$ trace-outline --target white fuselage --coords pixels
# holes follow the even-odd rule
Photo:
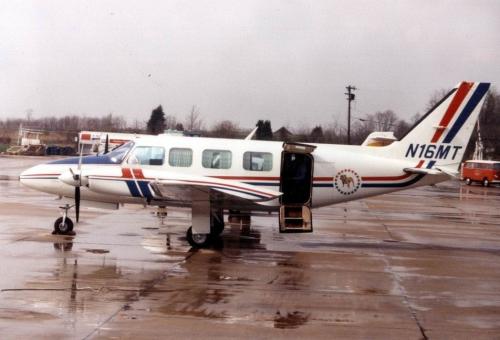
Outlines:
[[[105,171],[111,180],[102,183],[103,190],[92,190],[82,185],[81,200],[117,203],[132,203],[158,205],[184,205],[178,202],[160,202],[147,184],[161,177],[161,173],[183,176],[189,175],[223,179],[239,183],[243,182],[257,187],[279,191],[283,146],[283,142],[170,136],[153,136],[135,141],[133,148],[128,151],[121,160],[113,163],[112,154],[93,157],[83,157],[81,167],[82,174]],[[311,207],[318,207],[414,187],[431,184],[447,180],[447,176],[426,176],[422,174],[406,173],[402,169],[412,167],[426,167],[426,162],[407,159],[396,159],[382,151],[384,147],[313,144],[317,147],[311,154],[314,160]],[[74,197],[74,187],[62,181],[61,176],[68,173],[69,169],[76,171],[78,167],[78,157],[35,166],[25,171],[21,176],[21,182],[28,187],[48,193],[66,197]],[[162,165],[140,165],[132,156],[135,149],[142,147],[156,147],[155,151],[164,149]],[[244,156],[246,152],[265,153],[269,156],[267,169],[251,170],[244,168]],[[204,166],[203,160],[204,150],[226,151],[225,168],[212,168]],[[176,164],[175,154],[179,149],[191,151],[191,164]],[[279,208],[279,199],[254,205],[251,210]]]

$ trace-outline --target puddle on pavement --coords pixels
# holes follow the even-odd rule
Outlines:
[[[38,312],[29,310],[25,310],[10,308],[0,308],[0,319],[13,320],[13,321],[26,320],[35,320],[40,321],[47,320],[56,319],[57,317],[51,314]]]
[[[118,236],[133,237],[143,236],[141,235],[136,233],[132,233],[133,232],[129,233],[123,233],[116,235]]]
[[[286,312],[282,312],[278,310],[276,313],[274,320],[274,327],[282,329],[290,329],[297,328],[300,326],[305,324],[309,319],[311,315],[300,311]]]
[[[96,254],[105,254],[110,252],[109,250],[105,249],[84,249],[86,252]]]

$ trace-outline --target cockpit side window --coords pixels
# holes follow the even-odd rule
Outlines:
[[[134,145],[134,143],[132,142],[128,142],[114,149],[110,152],[105,155],[107,157],[114,163],[117,164],[121,163],[124,158],[130,150]]]
[[[149,165],[153,165],[157,166],[159,165],[163,165],[164,161],[165,154],[165,150],[163,147],[151,146],[137,146],[131,153],[126,163],[132,164]]]

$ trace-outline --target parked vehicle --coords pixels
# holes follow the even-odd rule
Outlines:
[[[478,160],[467,160],[462,165],[462,170],[461,177],[468,186],[473,182],[478,182],[482,183],[485,187],[491,184],[496,183],[500,183],[500,161]]]

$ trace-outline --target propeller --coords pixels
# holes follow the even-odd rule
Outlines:
[[[80,188],[82,184],[81,168],[82,162],[82,153],[83,147],[80,151],[79,159],[78,163],[77,172],[74,172],[71,167],[69,170],[72,176],[73,182],[74,187],[75,185],[74,199],[75,197],[75,208],[76,222],[80,221],[79,220],[80,206],[80,197],[81,195]]]
[[[74,205],[76,214],[76,221],[79,221],[80,210],[81,192],[81,185],[88,185],[88,178],[83,176],[82,175],[82,167],[83,149],[84,148],[80,149],[80,153],[78,161],[78,165],[76,170],[70,167],[68,171],[62,173],[58,178],[62,182],[68,185],[75,187],[74,191],[74,195],[75,203]]]

